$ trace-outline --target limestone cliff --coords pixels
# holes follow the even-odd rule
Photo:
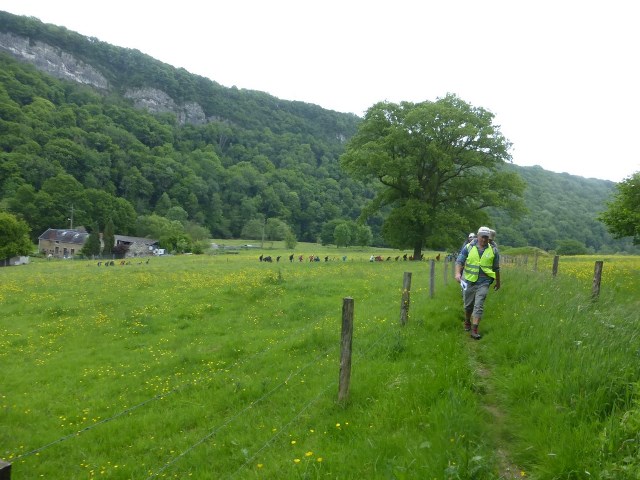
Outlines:
[[[151,113],[161,113],[170,112],[175,113],[180,124],[190,124],[199,125],[207,123],[207,119],[201,106],[194,102],[185,103],[184,105],[177,105],[171,97],[161,90],[154,88],[140,88],[136,89],[130,89],[125,92],[124,97],[133,101],[135,108],[145,109]]]
[[[67,80],[91,86],[100,91],[107,92],[112,89],[105,77],[94,67],[77,59],[72,55],[57,47],[38,41],[33,41],[29,38],[6,32],[0,32],[0,50],[10,54],[19,60],[33,64],[36,68],[59,79]],[[179,105],[167,94],[160,89],[150,88],[129,89],[124,94],[125,98],[130,99],[136,108],[145,109],[151,113],[161,113],[170,112],[175,114],[180,124],[189,124],[200,125],[208,122],[204,111],[200,105],[194,102],[190,102]]]
[[[0,31],[0,50],[9,53],[18,59],[31,63],[37,68],[57,78],[68,80],[88,85],[100,90],[109,90],[109,85],[105,77],[94,68],[76,59],[71,55],[60,49],[38,41],[32,41],[28,38]]]

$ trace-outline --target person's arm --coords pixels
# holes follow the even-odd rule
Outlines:
[[[501,286],[500,273],[499,253],[498,252],[496,248],[494,251],[495,252],[494,263],[494,270],[496,275],[494,289],[495,291],[499,290]]]
[[[459,284],[461,280],[462,271],[464,267],[468,253],[467,249],[464,246],[459,253],[456,260],[455,269],[455,279]]]

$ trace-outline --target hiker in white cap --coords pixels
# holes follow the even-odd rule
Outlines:
[[[500,278],[499,255],[498,250],[494,243],[490,244],[490,239],[493,231],[487,227],[480,227],[477,234],[477,238],[461,250],[456,261],[456,281],[460,282],[464,291],[465,330],[470,332],[470,337],[480,340],[481,336],[478,332],[478,326],[484,311],[484,302],[489,290],[489,286],[493,284],[496,291],[500,288]]]
[[[476,235],[474,232],[470,232],[468,236],[463,245],[463,249],[465,247],[471,242],[476,239]]]

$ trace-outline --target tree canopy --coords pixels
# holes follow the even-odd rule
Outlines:
[[[33,249],[33,245],[30,240],[29,235],[29,227],[24,221],[9,213],[0,211],[0,261],[8,259],[17,256],[29,255]]]
[[[388,215],[383,226],[384,239],[391,245],[400,248],[413,248],[414,258],[420,258],[423,247],[443,248],[457,246],[466,233],[487,222],[488,217],[484,209],[491,207],[509,208],[515,215],[521,208],[524,184],[517,175],[500,168],[503,163],[512,161],[509,154],[510,143],[493,123],[493,114],[482,108],[474,107],[451,94],[434,102],[413,103],[405,102],[398,104],[382,102],[370,108],[354,137],[350,140],[341,159],[342,166],[357,178],[365,180],[376,179],[380,186],[375,197],[363,212],[364,217],[388,207]]]

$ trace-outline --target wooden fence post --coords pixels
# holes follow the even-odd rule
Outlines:
[[[401,303],[400,322],[402,326],[406,325],[407,321],[409,308],[410,304],[410,298],[411,280],[412,272],[404,272],[402,298]]]
[[[2,460],[0,460],[0,480],[10,480],[11,476],[11,464],[6,462]]]
[[[555,277],[557,275],[558,269],[559,256],[557,254],[555,257],[554,255],[553,266],[552,275]]]
[[[444,267],[444,275],[443,273],[444,284],[446,287],[447,283],[448,271],[448,266],[449,262],[445,256]]]
[[[342,403],[348,398],[350,383],[351,362],[352,350],[353,318],[354,308],[354,300],[350,297],[343,298],[342,317],[341,350],[339,381],[338,401]]]
[[[592,298],[595,299],[599,296],[600,290],[601,278],[603,266],[603,261],[596,261],[595,263],[593,283],[592,290]]]
[[[430,298],[434,298],[435,282],[435,261],[432,259],[430,262]]]

